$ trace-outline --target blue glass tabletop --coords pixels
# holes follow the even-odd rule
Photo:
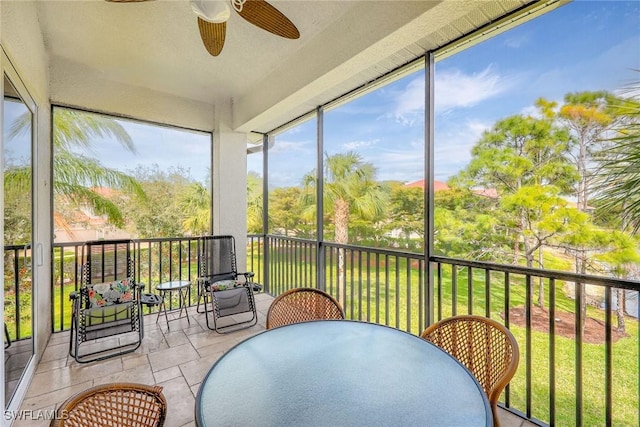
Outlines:
[[[256,335],[235,346],[217,361],[202,382],[196,401],[196,421],[199,426],[239,425],[244,426],[362,426],[389,425],[456,426],[492,426],[492,418],[489,403],[479,383],[458,361],[434,345],[414,335],[381,325],[352,321],[313,321],[276,328]]]

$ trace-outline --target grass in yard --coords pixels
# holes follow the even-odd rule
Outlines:
[[[426,325],[424,316],[426,285],[416,266],[404,259],[363,263],[348,257],[343,276],[344,287],[338,292],[338,273],[336,267],[326,269],[327,289],[343,302],[347,317],[390,325],[418,335]],[[434,319],[449,317],[454,313],[488,315],[495,319],[504,321],[505,291],[508,290],[509,308],[525,306],[527,290],[524,275],[511,274],[507,283],[504,273],[490,272],[488,288],[484,271],[459,268],[454,273],[451,267],[443,267],[440,283],[435,278]],[[548,423],[550,416],[550,382],[551,362],[549,357],[550,335],[546,332],[531,330],[531,347],[526,347],[526,329],[512,323],[510,327],[519,344],[521,356],[518,372],[510,384],[510,406],[526,413],[526,358],[531,357],[531,414],[535,418]],[[612,395],[612,425],[639,425],[638,404],[638,321],[627,316],[627,336],[612,344]],[[586,344],[582,346],[582,381],[583,405],[580,412],[584,426],[603,425],[605,418],[605,344]],[[555,340],[555,421],[557,425],[574,425],[576,418],[576,340],[556,335]],[[563,281],[556,281],[555,310],[571,313],[575,312],[575,301],[565,294]],[[271,276],[272,288],[278,292],[296,286],[296,281],[289,279],[295,272],[288,275]],[[271,271],[288,271],[291,267],[272,255]],[[589,305],[586,316],[602,320],[605,311]],[[540,281],[534,278],[531,282],[532,304],[536,304]],[[544,280],[544,299],[547,306],[550,300],[549,280]],[[286,284],[274,284],[273,279],[285,279]],[[254,265],[260,261],[254,258]]]
[[[325,272],[327,289],[342,302],[348,318],[386,324],[419,335],[426,326],[426,279],[419,270],[417,261],[395,256],[351,256],[347,253],[345,269],[342,273],[337,271],[336,258],[329,262]],[[526,280],[523,275],[512,274],[507,277],[502,273],[493,272],[487,277],[484,270],[443,266],[441,276],[434,279],[434,320],[457,314],[475,313],[499,320],[504,319],[506,294],[509,299],[509,308],[525,305],[527,295]],[[526,366],[527,356],[531,361],[531,414],[535,418],[549,423],[550,411],[550,395],[549,378],[552,367],[549,357],[551,338],[547,332],[531,330],[531,346],[526,348],[526,329],[512,322],[510,328],[520,345],[521,357],[519,369],[510,386],[510,406],[527,413]],[[627,317],[627,336],[612,344],[613,384],[612,425],[639,425],[638,404],[639,349],[638,342],[638,320]],[[583,359],[582,372],[583,405],[580,412],[584,426],[603,425],[605,418],[605,344],[586,344],[582,346]],[[576,343],[574,339],[555,335],[555,400],[557,425],[574,425],[576,417]],[[315,287],[316,274],[315,253],[310,252],[307,258],[284,253],[272,253],[269,274],[272,294],[278,294],[287,289],[304,286]],[[75,286],[71,283],[55,286],[53,296],[54,330],[69,329],[71,306],[68,296]],[[575,312],[576,302],[565,294],[564,283],[557,281],[555,285],[555,311]],[[604,320],[604,311],[589,305],[587,312],[589,317]],[[531,280],[532,304],[536,304],[539,287],[538,279]],[[265,272],[261,258],[247,259],[247,264]],[[547,279],[544,283],[544,299],[547,306],[550,300],[550,285]],[[197,288],[193,285],[191,291],[191,304],[197,302]]]

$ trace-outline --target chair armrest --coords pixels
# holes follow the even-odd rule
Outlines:
[[[142,283],[134,282],[133,288],[133,292],[136,294],[135,301],[140,305],[145,285],[146,284]]]
[[[255,273],[253,272],[247,272],[243,273],[238,273],[238,275],[242,275],[245,277],[245,281],[243,285],[248,287],[251,286],[251,289],[255,292],[260,292],[262,291],[262,287],[263,286],[258,283],[253,282],[253,277],[254,279]]]
[[[241,275],[245,277],[246,281],[251,281],[255,275],[255,273],[253,272],[246,272],[242,273],[236,273],[240,276]]]
[[[141,304],[149,307],[158,305],[161,303],[161,299],[158,295],[154,294],[142,294],[140,300]]]
[[[210,289],[210,278],[206,276],[200,276],[202,277],[198,277],[195,279],[198,285],[203,287],[207,293]]]
[[[80,291],[73,291],[69,293],[69,298],[71,302],[72,306],[72,311],[74,315],[82,308],[83,302],[82,296]]]

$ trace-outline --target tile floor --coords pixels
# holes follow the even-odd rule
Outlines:
[[[215,361],[233,345],[265,329],[265,319],[272,297],[266,294],[256,294],[259,324],[248,329],[225,335],[218,334],[206,328],[204,315],[196,313],[195,306],[189,309],[190,323],[184,318],[170,322],[169,330],[163,318],[156,324],[156,314],[145,316],[145,335],[142,346],[136,352],[102,361],[85,364],[79,364],[68,355],[68,332],[53,334],[50,340],[20,409],[35,411],[50,411],[70,396],[89,387],[110,382],[135,382],[161,385],[168,404],[168,414],[165,426],[170,427],[195,426],[194,417],[195,398],[201,381]],[[503,427],[525,427],[533,425],[510,413],[503,410],[500,417]],[[49,426],[49,421],[37,420],[20,420],[13,423],[15,427]]]

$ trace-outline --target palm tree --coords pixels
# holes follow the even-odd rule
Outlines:
[[[631,98],[620,98],[613,108],[616,115],[623,118],[615,136],[609,140],[613,145],[599,154],[600,166],[596,178],[596,187],[599,193],[596,199],[603,211],[610,211],[621,212],[623,222],[622,227],[636,233],[640,230],[640,177],[640,127],[640,82],[628,89]]]
[[[255,172],[249,172],[247,175],[247,229],[249,233],[254,233],[263,234],[263,212],[262,193],[263,189],[262,186],[263,182],[261,177]]]
[[[326,157],[325,166],[324,201],[326,211],[333,211],[334,238],[336,243],[343,244],[349,243],[349,222],[351,214],[355,214],[364,219],[373,220],[382,213],[388,197],[379,184],[375,181],[376,169],[371,163],[364,162],[359,154],[354,152],[348,152]]]
[[[124,224],[124,217],[117,205],[98,191],[97,187],[106,187],[132,193],[144,199],[144,191],[136,180],[125,173],[104,167],[98,160],[74,153],[73,148],[89,149],[97,138],[112,137],[128,151],[135,152],[133,141],[123,126],[116,119],[103,115],[93,114],[56,107],[53,116],[53,146],[54,150],[53,165],[53,191],[57,201],[65,200],[79,206],[89,207],[95,214],[106,215],[110,223],[119,227]],[[26,113],[13,123],[9,131],[9,137],[11,138],[30,130],[31,122],[31,115]],[[20,173],[16,172],[4,178],[12,181],[12,185],[20,186]],[[55,223],[64,228],[69,228],[63,216],[54,214]]]
[[[184,231],[189,232],[193,235],[204,235],[209,233],[210,229],[210,216],[211,212],[210,207],[210,201],[211,199],[210,192],[205,186],[200,183],[192,183],[182,195],[180,201],[180,205],[185,216],[182,226]]]
[[[626,93],[631,96],[627,98],[618,98],[613,106],[614,114],[623,118],[617,132],[616,136],[609,141],[614,145],[600,154],[600,167],[596,176],[596,188],[599,193],[596,200],[603,212],[620,212],[622,221],[621,228],[636,234],[640,228],[640,165],[640,83],[635,83],[629,87]],[[616,293],[617,301],[617,308],[618,330],[624,331],[625,293],[624,289],[617,289]],[[614,266],[619,276],[628,277],[632,270],[631,265],[638,262],[621,262],[619,258],[609,263]],[[633,251],[635,257],[635,249],[635,245]]]
[[[612,233],[607,233],[607,241],[605,242],[608,250],[604,253],[598,256],[599,260],[603,261],[608,268],[611,275],[620,278],[629,278],[634,268],[640,260],[640,255],[637,249],[637,243],[635,239],[624,232],[616,231]],[[625,315],[626,309],[625,305],[626,301],[626,290],[618,288],[616,290],[616,304],[617,330],[621,332],[626,332],[625,319]]]
[[[381,185],[376,182],[376,169],[371,163],[365,162],[357,152],[336,153],[331,156],[325,154],[324,175],[324,189],[323,200],[325,211],[330,213],[334,229],[334,241],[339,244],[345,245],[349,243],[349,225],[351,216],[356,215],[360,218],[367,220],[373,220],[380,216],[387,204],[388,196]],[[338,248],[338,255],[338,299],[344,307],[344,296],[342,291],[344,287],[344,261],[345,248]],[[305,186],[307,190],[316,182],[311,174],[305,178]],[[306,191],[307,195],[315,193]]]

